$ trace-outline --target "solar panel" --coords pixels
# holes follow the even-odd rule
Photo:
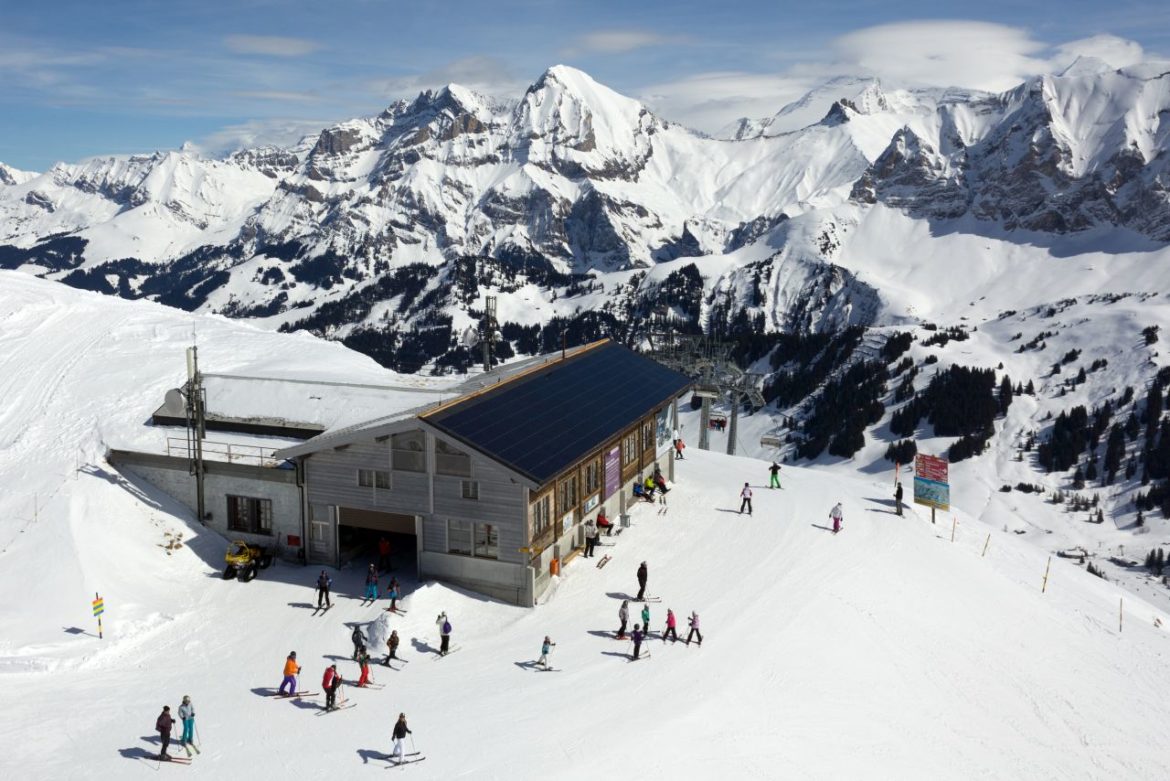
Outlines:
[[[543,485],[548,481],[681,393],[692,383],[688,377],[617,344],[610,342],[423,417],[430,423]]]

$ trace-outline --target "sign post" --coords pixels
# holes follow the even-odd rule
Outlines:
[[[94,616],[98,619],[99,639],[103,639],[102,621],[101,617],[104,611],[104,602],[98,593],[95,592],[95,598],[92,603]]]
[[[935,523],[935,510],[949,511],[949,493],[948,460],[919,453],[915,456],[914,503],[930,506],[932,512],[931,517],[932,523]]]

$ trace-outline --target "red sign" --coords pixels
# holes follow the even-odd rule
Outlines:
[[[943,458],[918,453],[915,457],[915,473],[917,477],[941,483],[949,483],[948,474],[949,463]]]

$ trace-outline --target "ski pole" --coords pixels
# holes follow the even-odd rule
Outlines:
[[[411,741],[412,747],[411,745],[412,752],[417,752],[413,738],[413,733],[410,733]]]

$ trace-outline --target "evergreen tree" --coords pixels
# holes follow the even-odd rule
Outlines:
[[[1146,436],[1147,442],[1151,442],[1156,434],[1163,409],[1163,397],[1161,384],[1155,381],[1152,386],[1148,396],[1145,413],[1146,431]]]
[[[1013,399],[1013,387],[1009,376],[1005,374],[1001,381],[999,391],[999,408],[1000,414],[1006,414],[1007,410]]]
[[[1031,396],[1035,396],[1035,390],[1033,381],[1030,379],[1024,391],[1027,395]]]
[[[1105,484],[1113,484],[1125,453],[1125,435],[1120,425],[1115,424],[1111,428],[1105,451],[1103,466],[1106,474]]]
[[[1079,465],[1074,472],[1072,485],[1075,490],[1079,490],[1084,488],[1085,482],[1084,475]]]

